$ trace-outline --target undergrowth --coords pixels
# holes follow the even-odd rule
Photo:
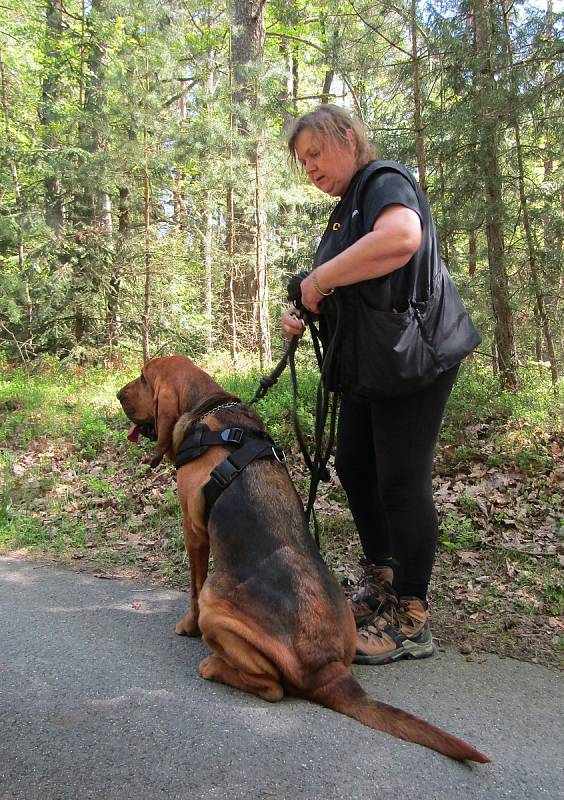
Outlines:
[[[66,368],[49,361],[35,364],[29,371],[7,368],[0,379],[0,550],[19,549],[69,560],[93,559],[107,569],[143,569],[170,582],[186,582],[180,511],[174,488],[174,469],[168,465],[151,472],[146,463],[153,444],[145,440],[139,448],[126,441],[128,423],[115,396],[118,388],[139,374],[139,363],[121,369]],[[436,578],[438,615],[444,626],[460,612],[465,632],[484,612],[483,633],[487,608],[503,621],[493,627],[505,642],[519,626],[503,617],[503,602],[512,592],[511,615],[532,615],[545,614],[549,631],[562,612],[562,589],[558,560],[563,552],[557,536],[562,530],[562,484],[555,466],[562,458],[561,408],[551,389],[548,371],[535,364],[521,371],[521,389],[514,393],[500,391],[496,377],[475,362],[464,365],[448,406],[437,455],[435,488],[440,517],[440,556]],[[346,586],[354,583],[360,549],[342,488],[335,482],[321,485],[318,503],[324,556],[330,568]],[[288,454],[291,474],[302,497],[307,493],[307,476],[295,442],[292,420],[292,387],[288,370],[256,407],[272,435]],[[265,371],[250,363],[234,371],[223,356],[204,366],[225,388],[249,403]],[[311,446],[318,376],[301,352],[298,367],[299,390],[298,413],[305,437]]]

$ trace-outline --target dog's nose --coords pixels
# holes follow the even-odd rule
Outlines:
[[[121,389],[117,392],[116,397],[119,401],[121,401],[123,392],[123,389]]]

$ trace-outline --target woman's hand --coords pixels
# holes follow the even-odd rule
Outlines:
[[[291,308],[286,311],[281,320],[281,329],[284,337],[290,339],[294,336],[298,336],[301,337],[305,331],[306,325],[305,319],[299,316],[296,308],[292,306]]]
[[[325,288],[322,284],[323,279],[320,272],[317,270],[312,272],[300,283],[302,305],[314,315],[320,314],[320,304],[327,295],[331,293],[330,289]]]

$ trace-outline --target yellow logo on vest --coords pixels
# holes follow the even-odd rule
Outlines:
[[[341,227],[340,223],[336,222],[333,225],[333,230],[336,231]]]

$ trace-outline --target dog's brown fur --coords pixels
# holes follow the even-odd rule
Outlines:
[[[212,653],[198,666],[202,677],[224,683],[271,701],[281,700],[285,692],[308,699],[356,719],[370,727],[431,748],[459,760],[489,762],[488,758],[461,740],[412,715],[372,699],[351,675],[356,636],[354,619],[343,592],[322,561],[308,533],[302,505],[284,466],[272,458],[252,462],[218,498],[206,523],[203,489],[212,469],[229,454],[225,447],[212,446],[200,457],[177,470],[178,493],[183,513],[185,542],[191,569],[191,603],[187,614],[175,625],[177,634],[195,636],[201,632]],[[151,466],[158,464],[165,454],[171,459],[187,428],[199,418],[213,430],[234,426],[264,428],[256,412],[243,405],[213,411],[218,405],[235,399],[186,357],[177,355],[148,361],[141,376],[127,385],[117,395],[128,417],[138,424],[155,423],[158,439]],[[214,557],[214,573],[208,578],[210,546]]]

